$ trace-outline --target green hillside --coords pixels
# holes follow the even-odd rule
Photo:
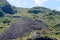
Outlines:
[[[6,29],[13,24],[16,20],[20,19],[20,17],[25,17],[30,18],[34,20],[39,22],[40,21],[46,22],[44,23],[47,24],[49,26],[50,32],[49,34],[43,36],[47,36],[55,38],[59,40],[60,38],[60,11],[54,10],[49,9],[49,8],[42,7],[36,6],[38,7],[26,8],[18,8],[11,6],[8,2],[1,0],[0,1],[0,34]],[[20,38],[16,39],[18,40]],[[25,37],[25,39],[26,39],[26,38]]]

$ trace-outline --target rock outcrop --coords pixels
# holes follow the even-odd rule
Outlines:
[[[43,28],[47,31],[45,32],[49,32],[46,30],[49,30],[48,26],[43,22],[41,21],[42,22],[33,21],[32,19],[24,17],[21,17],[20,20],[18,20],[14,23],[7,29],[1,34],[0,39],[1,40],[6,40],[11,39],[22,38],[23,37],[25,33],[32,32],[32,30],[36,29],[37,30],[41,29],[42,28]]]

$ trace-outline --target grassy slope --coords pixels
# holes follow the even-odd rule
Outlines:
[[[55,25],[60,23],[60,18],[59,18],[59,15],[54,15],[54,16],[52,16],[54,18],[54,21],[49,19],[50,16],[44,16],[44,14],[43,13],[36,14],[36,15],[35,14],[31,14],[27,12],[29,9],[21,9],[21,10],[18,10],[18,13],[14,15],[23,16],[23,17],[28,17],[31,18],[35,20],[36,19],[44,21],[49,27],[51,30],[50,34],[48,34],[44,36],[48,36],[52,38],[57,38],[59,40],[60,39],[60,35],[56,35],[53,33],[52,32],[57,32],[56,30],[58,30],[51,27],[54,27]],[[23,38],[24,40],[28,38],[31,36],[28,37],[28,36],[24,38]],[[46,14],[48,14],[47,12]],[[36,16],[38,16],[38,18]],[[34,17],[36,18],[34,19]],[[19,39],[19,38],[17,40]],[[35,15],[35,16],[34,16]],[[60,31],[60,30],[59,30]]]
[[[52,17],[50,16],[45,16],[43,15],[48,14],[49,11],[48,11],[44,14],[45,13],[34,14],[28,13],[28,10],[30,9],[26,8],[21,8],[16,10],[18,10],[18,12],[12,16],[17,16],[28,17],[33,19],[36,20],[36,19],[44,21],[49,27],[51,30],[50,34],[46,35],[50,37],[54,37],[57,38],[59,40],[60,39],[60,35],[53,35],[51,34],[55,34],[51,32],[56,32],[56,29],[52,28],[52,27],[56,26],[54,25],[60,23],[60,18],[59,17],[60,15],[56,15],[52,16],[54,19],[54,21],[49,19],[49,17]],[[0,27],[6,27],[2,29],[0,29],[0,33],[1,32],[5,29],[9,27],[9,26],[16,21],[14,20],[18,20],[17,19],[10,17],[7,16],[11,16],[13,15],[6,14],[4,18],[3,16],[3,20],[1,17],[0,20]],[[2,23],[4,19],[8,19],[11,21],[10,25],[9,25]],[[36,17],[37,15],[38,17],[39,18]],[[19,18],[18,17],[18,19],[19,19]],[[59,31],[60,31],[60,30],[59,29]],[[25,36],[25,38],[26,38],[26,37]],[[19,38],[18,37],[18,39],[19,39]]]

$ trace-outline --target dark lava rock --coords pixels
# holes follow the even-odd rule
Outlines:
[[[3,17],[4,15],[1,11],[0,13],[0,17]]]
[[[30,38],[28,39],[26,40],[33,40]]]
[[[22,16],[13,16],[13,18],[20,18]]]
[[[0,9],[4,12],[10,14],[14,14],[15,12],[11,7],[11,5],[5,5]]]
[[[0,39],[1,40],[6,40],[11,39],[22,38],[23,37],[25,33],[32,32],[32,31],[34,28],[38,30],[38,29],[43,28],[46,30],[47,33],[49,29],[48,27],[44,22],[40,22],[34,21],[32,19],[24,17],[21,17],[20,20],[18,20],[14,23],[7,29],[1,34]]]

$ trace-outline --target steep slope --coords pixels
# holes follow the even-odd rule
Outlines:
[[[57,36],[59,40],[60,35],[60,15],[60,11],[52,10],[48,8],[42,7],[36,6],[38,7],[26,8],[17,8],[13,6],[12,6],[5,0],[0,0],[0,33],[4,31],[4,29],[8,29],[8,27],[10,27],[15,21],[20,19],[22,17],[26,17],[32,19],[32,20],[40,22],[41,21],[45,23],[47,26],[48,24],[48,26],[50,30],[51,31],[49,35],[51,34],[55,36],[58,35],[59,35],[59,36]],[[42,23],[41,24],[42,26]],[[39,26],[40,26],[40,25],[39,24]],[[58,30],[58,28],[59,28],[59,29]]]
[[[22,18],[18,21],[17,21],[13,24],[5,31],[1,34],[0,40],[7,40],[11,39],[12,40],[13,39],[20,38],[24,37],[25,32],[27,35],[27,33],[31,33],[33,29],[34,30],[40,30],[41,31],[43,29],[47,30],[46,31],[47,34],[49,32],[49,28],[46,24],[41,21],[41,22],[34,21],[29,18],[24,17],[20,17]]]
[[[0,4],[1,2],[0,7],[0,11],[2,11],[5,15],[5,13],[8,14],[14,14],[16,11],[12,8],[15,8],[9,4],[6,0],[0,0]]]
[[[4,31],[2,30],[8,27],[11,22],[12,24],[13,19],[12,21],[13,18],[11,16],[17,12],[15,8],[16,7],[11,6],[6,0],[0,0],[0,29],[1,31],[0,32]],[[6,26],[6,24],[7,24],[7,25]],[[1,29],[1,27],[2,27],[2,28]]]

